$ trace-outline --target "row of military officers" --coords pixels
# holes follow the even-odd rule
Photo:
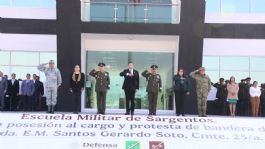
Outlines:
[[[123,70],[120,74],[121,77],[124,77],[124,81],[122,89],[123,89],[125,93],[126,103],[126,111],[125,115],[130,115],[128,114],[134,115],[135,105],[135,94],[139,87],[139,71],[135,70],[132,62],[130,62],[127,69]],[[105,114],[106,104],[106,98],[107,92],[109,88],[110,80],[109,73],[105,69],[105,63],[99,63],[97,68],[92,70],[89,74],[96,79],[96,83],[95,90],[97,94],[97,106],[98,114]],[[158,94],[162,91],[162,81],[161,76],[157,73],[158,67],[157,65],[153,65],[148,69],[141,73],[142,76],[146,78],[147,84],[146,90],[148,94],[149,111],[149,115],[156,115],[156,111]],[[196,83],[198,102],[198,110],[199,116],[204,117],[206,116],[207,102],[207,97],[209,92],[211,88],[211,81],[208,75],[205,74],[205,68],[201,67],[193,72],[189,76],[195,79]],[[180,82],[180,86],[186,82],[188,86],[190,81],[181,81],[188,78],[187,76],[180,77],[177,74],[175,78],[179,77]],[[190,88],[190,87],[185,88],[187,89],[183,89],[183,92],[188,93]],[[182,87],[179,88],[182,89]]]
[[[135,94],[136,92],[139,88],[139,73],[138,71],[134,69],[134,67],[133,63],[129,63],[128,65],[128,69],[123,70],[120,74],[120,76],[124,77],[123,89],[125,93],[126,103],[126,111],[125,115],[130,115],[128,114],[134,115],[135,103]],[[109,88],[110,80],[109,73],[105,71],[105,64],[103,63],[99,63],[98,65],[98,69],[93,69],[89,74],[94,77],[95,77],[96,81],[95,92],[96,90],[97,96],[97,106],[98,114],[105,114],[106,104],[106,97],[107,91]],[[156,115],[156,110],[158,94],[162,89],[162,82],[161,77],[157,72],[158,66],[156,65],[152,65],[149,70],[145,70],[142,74],[142,76],[146,78],[147,82],[148,82],[147,87],[149,106],[149,115]]]

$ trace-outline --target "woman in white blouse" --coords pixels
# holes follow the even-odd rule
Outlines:
[[[252,115],[256,117],[258,116],[260,101],[261,89],[262,88],[258,87],[258,82],[256,81],[254,81],[253,84],[252,88],[251,86],[249,92],[251,97],[252,111]]]

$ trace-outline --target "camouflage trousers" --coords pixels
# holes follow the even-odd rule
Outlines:
[[[208,91],[204,92],[205,91],[199,91],[201,92],[197,92],[197,97],[198,111],[199,117],[205,117],[206,115],[207,107],[207,103]]]
[[[57,103],[57,86],[53,87],[47,87],[45,88],[46,98],[46,105],[49,106],[55,106]]]

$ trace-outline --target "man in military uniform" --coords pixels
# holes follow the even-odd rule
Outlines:
[[[245,100],[246,104],[245,102],[246,106],[245,104],[246,108],[246,112],[247,116],[250,116],[251,114],[250,110],[251,112],[251,101],[250,103],[251,97],[249,91],[251,86],[252,86],[251,82],[251,78],[249,77],[248,77],[244,80],[246,80],[246,92],[245,90],[246,94],[246,100],[245,98],[246,102]]]
[[[149,115],[156,115],[156,109],[157,103],[158,93],[162,91],[162,85],[161,76],[158,74],[157,73],[158,66],[156,65],[152,65],[150,68],[150,70],[144,70],[146,71],[142,72],[142,76],[146,78],[147,82],[147,86],[146,91],[148,92],[149,110]]]
[[[211,85],[211,81],[208,75],[205,74],[205,69],[204,67],[200,67],[199,69],[194,71],[190,73],[191,78],[195,79],[196,83],[196,88],[198,104],[198,109],[199,117],[206,117],[207,103],[207,98],[209,91],[210,93]]]
[[[215,83],[213,86],[217,88],[217,93],[216,95],[218,107],[218,111],[219,111],[218,113],[222,115],[226,115],[227,111],[226,113],[227,105],[226,107],[227,100],[226,102],[227,98],[227,94],[228,94],[226,86],[224,79],[225,78],[220,78],[218,83]]]
[[[237,110],[238,110],[237,112],[239,116],[246,116],[247,114],[246,115],[247,111],[246,113],[247,109],[247,94],[249,94],[248,91],[246,82],[245,78],[244,80],[243,78],[239,84],[239,88],[238,97],[239,98],[238,102],[238,106]]]
[[[110,81],[109,74],[109,73],[105,71],[105,64],[103,63],[99,63],[97,69],[93,69],[89,74],[90,76],[95,77],[96,81],[95,92],[96,90],[97,96],[97,114],[105,114],[106,104],[106,97],[107,91],[109,88]]]
[[[54,67],[56,66],[55,65],[53,60],[50,60],[49,63],[40,64],[38,67],[38,70],[44,72],[44,73],[46,77],[45,87],[46,99],[46,105],[48,106],[48,110],[47,113],[54,113],[54,108],[57,103],[57,91],[59,86],[61,86],[62,80],[61,74],[59,69]],[[45,66],[48,64],[48,67]]]

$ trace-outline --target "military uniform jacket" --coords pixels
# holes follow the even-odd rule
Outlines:
[[[41,64],[38,66],[38,70],[44,72],[44,73],[46,77],[46,81],[45,83],[46,87],[57,87],[61,85],[62,83],[62,79],[61,74],[58,68],[48,68],[44,66],[47,64]]]
[[[209,92],[211,89],[211,81],[208,75],[205,75],[203,76],[199,74],[198,70],[195,71],[190,73],[190,77],[196,80],[196,86],[197,92]]]
[[[239,89],[238,96],[239,100],[249,100],[250,99],[249,92],[249,88],[247,84],[243,83],[239,83]]]
[[[149,92],[157,92],[161,91],[162,87],[162,85],[161,76],[158,74],[156,74],[154,75],[150,73],[147,70],[143,72],[142,75],[142,76],[146,78],[148,84],[147,85],[146,91]]]
[[[108,72],[103,72],[97,71],[94,69],[88,74],[91,75],[93,77],[95,77],[96,81],[95,91],[98,92],[104,92],[108,90],[109,88],[110,81],[109,74]]]
[[[228,91],[227,93],[227,91],[226,84],[215,83],[213,86],[217,88],[216,98],[224,100],[226,100],[227,96]]]

